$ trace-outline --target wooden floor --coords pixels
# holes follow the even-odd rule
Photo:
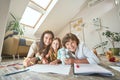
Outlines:
[[[1,62],[0,67],[0,80],[120,80],[120,72],[114,70],[108,67],[109,64],[113,64],[109,62],[104,58],[102,60],[101,66],[102,65],[106,68],[113,72],[115,75],[116,76],[110,77],[96,76],[97,75],[93,76],[85,76],[79,75],[77,76],[73,75],[73,70],[72,68],[69,75],[54,74],[50,73],[40,73],[28,71],[26,72],[16,74],[8,76],[4,76],[5,74],[13,72],[18,70],[19,69],[24,68],[22,64],[23,60],[23,58],[18,59],[20,60],[16,59],[17,60],[9,59],[5,59]]]

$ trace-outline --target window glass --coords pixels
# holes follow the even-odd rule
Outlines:
[[[42,15],[41,13],[29,7],[27,7],[24,13],[20,22],[20,23],[34,27],[36,23],[38,20]]]

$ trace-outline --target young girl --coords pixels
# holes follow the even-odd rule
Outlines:
[[[47,55],[46,56],[46,57],[51,65],[53,63],[51,62],[57,59],[57,52],[59,48],[60,50],[61,46],[61,42],[60,38],[56,38],[58,37],[54,38],[49,51]]]
[[[23,64],[25,67],[30,66],[35,64],[39,61],[44,64],[47,64],[48,62],[48,61],[45,56],[46,56],[50,48],[50,46],[53,40],[54,36],[53,32],[48,30],[44,32],[43,33],[41,37],[40,42],[34,42],[31,46],[28,53],[27,58],[25,58],[25,61],[24,59]]]

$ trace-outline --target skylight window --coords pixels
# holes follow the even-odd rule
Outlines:
[[[27,7],[24,13],[20,22],[24,24],[29,26],[34,27],[39,18],[43,15],[42,14],[33,9],[29,7]]]
[[[27,7],[26,8],[22,17],[20,21],[21,24],[29,27],[35,28],[38,23],[42,20],[43,20],[42,17],[45,18],[43,17],[47,12],[47,10],[48,12],[50,7],[51,9],[50,5],[55,5],[50,3],[52,3],[56,1],[57,0],[30,0]]]
[[[30,0],[32,1],[39,5],[41,7],[45,9],[46,9],[49,4],[51,0]]]

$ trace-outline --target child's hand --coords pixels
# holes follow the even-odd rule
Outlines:
[[[50,55],[48,54],[44,57],[49,58]]]
[[[65,64],[73,64],[75,59],[71,58],[67,58],[69,59],[65,59]]]
[[[46,58],[42,58],[42,63],[44,64],[48,64],[48,60]]]
[[[59,63],[57,62],[59,61],[55,60],[49,63],[52,65],[55,65]]]

